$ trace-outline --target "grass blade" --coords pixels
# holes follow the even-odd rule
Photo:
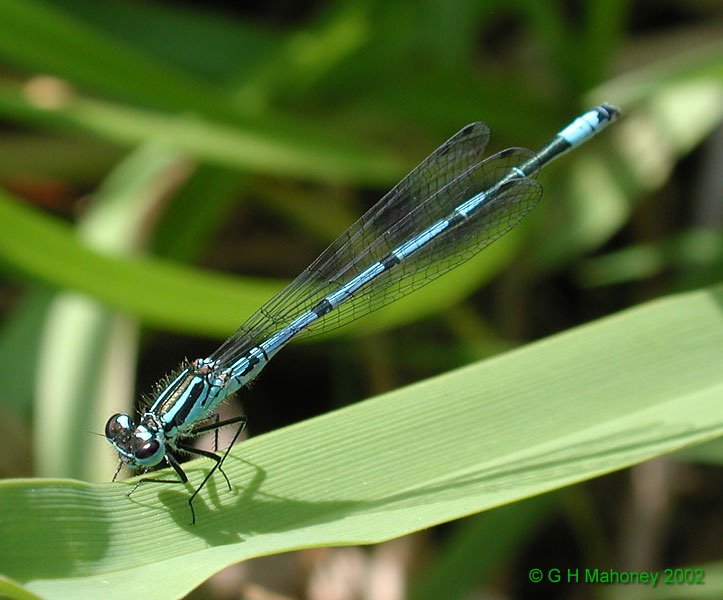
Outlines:
[[[4,542],[0,547],[0,563],[7,575],[45,598],[125,598],[143,593],[156,598],[177,598],[226,565],[255,556],[313,546],[378,542],[577,482],[719,436],[723,430],[723,371],[723,287],[657,300],[526,347],[251,440],[234,449],[225,469],[238,489],[232,494],[213,479],[196,502],[197,525],[189,528],[188,491],[174,486],[143,486],[130,498],[125,497],[126,484],[93,485],[69,480],[17,480],[0,482],[0,510]],[[187,468],[192,481],[197,484],[210,464],[198,460]]]

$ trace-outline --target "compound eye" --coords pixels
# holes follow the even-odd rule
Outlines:
[[[111,440],[118,440],[128,436],[133,427],[129,416],[127,415],[118,413],[109,418],[105,428],[105,436]]]
[[[149,459],[159,451],[160,445],[157,440],[154,439],[149,441],[144,444],[134,452],[136,458],[142,460]]]

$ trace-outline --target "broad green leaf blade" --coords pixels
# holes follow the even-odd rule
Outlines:
[[[229,493],[220,477],[214,477],[195,502],[198,525],[189,527],[188,491],[180,486],[145,484],[130,499],[124,495],[128,484],[93,485],[70,480],[17,480],[0,483],[3,541],[0,545],[0,563],[6,575],[46,598],[126,598],[140,595],[176,599],[225,566],[255,556],[307,547],[378,542],[586,479],[718,436],[723,432],[723,287],[658,300],[474,365],[245,442],[234,449],[224,469],[236,488]],[[196,485],[210,466],[207,461],[197,461],[188,465],[191,481]]]

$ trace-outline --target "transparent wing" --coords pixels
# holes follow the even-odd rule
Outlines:
[[[470,166],[468,156],[451,161],[443,168],[431,169],[439,163],[440,151],[451,143],[447,142],[334,242],[316,261],[244,323],[241,328],[211,356],[222,368],[315,306],[326,296],[337,290],[371,265],[388,256],[391,251],[437,222],[451,215],[456,207],[480,192],[489,189],[516,166],[532,158],[534,153],[521,149],[510,149]],[[352,297],[300,333],[299,337],[317,334],[346,324],[415,290],[468,259],[515,226],[538,203],[542,187],[533,179],[519,178],[512,180],[475,211],[413,254],[357,291]]]

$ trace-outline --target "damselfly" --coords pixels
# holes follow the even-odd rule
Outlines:
[[[481,155],[489,139],[489,128],[483,123],[468,124],[421,163],[333,243],[291,283],[256,312],[210,356],[182,364],[178,373],[171,377],[136,426],[128,414],[114,414],[106,424],[105,435],[118,451],[121,459],[116,476],[123,464],[136,468],[150,468],[165,462],[174,469],[179,479],[141,478],[129,495],[143,482],[186,483],[188,478],[179,462],[179,454],[195,454],[211,458],[215,463],[188,501],[195,524],[194,498],[217,469],[231,485],[221,467],[229,451],[247,422],[244,416],[222,421],[214,411],[222,400],[254,379],[270,359],[292,339],[340,327],[417,289],[465,261],[516,226],[539,201],[543,187],[533,178],[543,166],[589,139],[619,115],[618,109],[605,103],[575,119],[537,153],[521,148],[506,149],[484,160]],[[189,441],[199,434],[232,424],[238,425],[232,441],[223,455],[193,447]]]

